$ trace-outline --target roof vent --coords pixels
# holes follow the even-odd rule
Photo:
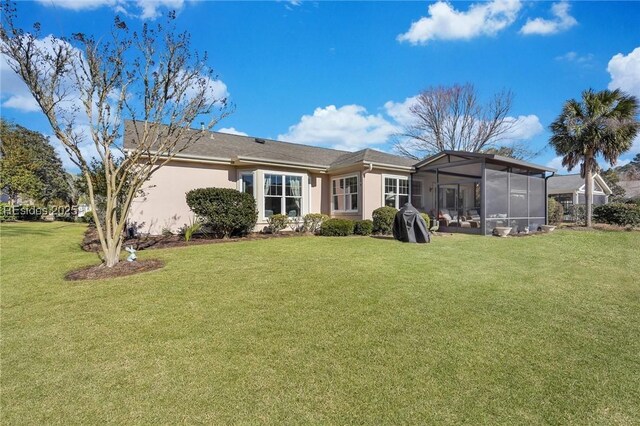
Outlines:
[[[263,139],[255,138],[255,141],[256,143],[265,144],[265,140]]]

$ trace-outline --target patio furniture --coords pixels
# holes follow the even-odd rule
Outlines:
[[[440,210],[438,222],[439,222],[439,226],[448,227],[471,227],[471,224],[466,220],[464,216],[459,219],[457,213],[453,213],[451,210],[443,209]]]

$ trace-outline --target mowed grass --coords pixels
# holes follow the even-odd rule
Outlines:
[[[446,424],[638,424],[640,420],[640,232],[562,231],[547,235],[505,239],[461,235],[437,237],[431,245],[410,245],[382,239],[306,237],[252,241],[140,252],[140,258],[161,258],[168,264],[162,270],[105,281],[67,282],[62,279],[66,271],[97,262],[97,257],[78,248],[85,227],[72,223],[3,224],[1,230],[1,395],[3,424],[181,423],[250,424]]]

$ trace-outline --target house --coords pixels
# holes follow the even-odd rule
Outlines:
[[[573,207],[576,205],[585,205],[585,179],[578,174],[570,174],[568,175],[560,175],[551,177],[548,182],[548,195],[563,205],[565,214],[564,221],[573,221]],[[604,180],[599,174],[595,174],[593,178],[593,196],[592,201],[594,206],[600,205],[608,203],[608,198],[612,192]]]
[[[627,199],[640,199],[640,180],[622,180],[618,182],[619,186],[624,189],[625,192],[624,197]]]
[[[233,188],[254,195],[259,215],[256,230],[265,228],[269,216],[280,213],[299,218],[309,213],[323,213],[333,217],[353,219],[371,219],[373,211],[382,206],[400,207],[410,200],[420,210],[442,218],[450,218],[443,228],[455,231],[491,234],[493,227],[512,222],[522,230],[545,223],[545,173],[553,169],[495,155],[447,151],[419,162],[408,158],[370,149],[351,152],[258,138],[198,130],[188,130],[203,133],[199,140],[182,151],[154,174],[144,188],[145,195],[134,200],[129,218],[143,233],[158,234],[167,228],[175,232],[194,217],[186,203],[185,196],[190,189],[205,187]],[[124,148],[125,153],[136,146],[132,123],[128,121],[125,125]]]

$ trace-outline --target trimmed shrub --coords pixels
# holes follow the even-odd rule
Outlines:
[[[593,213],[594,218],[597,222],[623,226],[628,225],[636,226],[640,224],[640,206],[633,204],[612,203],[610,204],[600,205],[594,208]]]
[[[232,189],[222,188],[200,188],[189,191],[186,195],[186,201],[193,212],[202,220],[204,225],[216,236],[225,238],[234,235],[242,235],[251,232],[257,221],[258,214],[255,201],[252,195]]]
[[[20,206],[15,206],[14,211],[15,219],[23,221],[39,221],[43,215],[47,211],[43,207],[39,207],[31,205],[22,205]]]
[[[374,210],[372,215],[373,217],[373,232],[386,235],[392,233],[394,219],[396,214],[398,210],[392,207],[386,206]]]
[[[320,235],[325,236],[348,236],[353,234],[354,228],[354,221],[346,219],[341,219],[333,218],[325,221],[321,224],[320,231]]]
[[[268,227],[270,232],[274,234],[278,233],[282,230],[286,228],[289,222],[289,216],[282,214],[274,214],[267,218]]]
[[[555,199],[550,197],[548,200],[548,219],[549,223],[553,225],[557,225],[561,223],[563,219],[564,213],[564,209],[561,203],[557,202]]]
[[[373,230],[373,222],[370,220],[359,220],[354,223],[354,234],[359,235],[367,236],[372,234]]]
[[[15,219],[14,211],[12,206],[8,203],[0,203],[0,222],[10,221],[14,221]]]
[[[324,214],[318,213],[310,213],[305,215],[303,221],[303,232],[319,233],[320,228],[321,224],[325,221],[329,219],[329,216]]]
[[[94,223],[93,211],[89,210],[85,212],[85,213],[82,217],[78,217],[78,219],[80,222],[92,224]]]
[[[429,230],[430,226],[430,220],[431,220],[428,214],[426,213],[420,213],[421,216],[424,220],[426,224],[427,230]]]

